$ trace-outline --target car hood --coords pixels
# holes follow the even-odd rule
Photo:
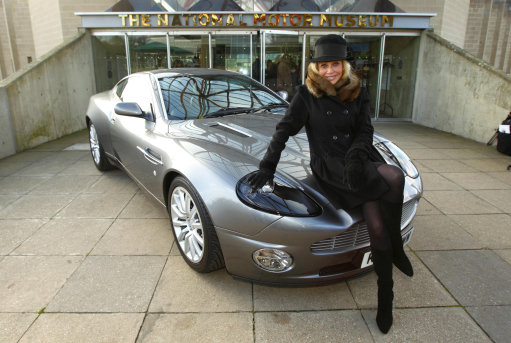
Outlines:
[[[222,169],[238,179],[257,168],[260,161],[264,156],[276,127],[277,123],[282,119],[284,112],[261,111],[253,114],[247,114],[231,115],[217,118],[199,119],[169,123],[169,134],[180,140],[181,146],[198,157],[197,151],[208,152],[207,162],[215,164],[215,168]],[[289,138],[278,165],[277,174],[300,181],[307,180],[312,174],[309,166],[310,158],[310,152],[307,138],[304,128],[296,135]],[[375,134],[375,143],[384,140],[381,136]],[[230,163],[219,163],[219,159],[224,162]]]

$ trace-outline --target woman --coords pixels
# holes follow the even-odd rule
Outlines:
[[[351,70],[350,65],[347,61],[346,41],[339,35],[326,35],[317,40],[315,45],[314,58],[310,61],[306,83],[299,88],[284,117],[278,124],[267,151],[259,166],[259,171],[252,175],[248,181],[254,189],[258,189],[273,178],[282,151],[289,137],[296,134],[305,126],[311,153],[311,168],[316,178],[326,189],[333,190],[338,201],[346,208],[361,206],[368,229],[374,267],[378,277],[378,309],[376,319],[379,329],[384,333],[388,332],[392,324],[392,307],[393,295],[392,264],[409,276],[413,276],[413,268],[403,249],[401,234],[401,217],[403,197],[404,177],[402,170],[394,166],[385,164],[373,147],[373,127],[371,123],[369,101],[366,91],[360,87],[359,79]]]

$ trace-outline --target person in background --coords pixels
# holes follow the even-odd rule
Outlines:
[[[378,276],[377,287],[378,307],[376,321],[381,332],[387,333],[392,325],[393,282],[392,273],[393,264],[409,277],[413,276],[413,268],[403,249],[401,233],[401,218],[403,198],[404,174],[400,168],[385,163],[373,146],[373,135],[374,129],[371,123],[369,100],[366,90],[361,88],[359,79],[347,61],[347,43],[340,35],[326,35],[317,40],[314,50],[314,56],[310,61],[306,83],[298,87],[298,92],[291,102],[285,115],[277,125],[266,153],[259,165],[259,170],[247,180],[253,189],[259,189],[272,179],[282,152],[289,137],[295,135],[305,126],[310,147],[311,169],[318,182],[326,189],[333,190],[333,195],[346,208],[361,207],[368,230],[375,272]]]

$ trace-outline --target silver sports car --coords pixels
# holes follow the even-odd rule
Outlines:
[[[367,229],[359,209],[348,211],[337,205],[328,192],[317,184],[310,170],[308,141],[304,131],[290,138],[280,160],[274,182],[254,191],[246,182],[247,176],[257,170],[277,123],[283,116],[288,105],[279,95],[252,79],[236,73],[212,69],[174,69],[135,73],[121,80],[113,89],[91,97],[86,117],[93,160],[97,168],[103,171],[119,166],[162,206],[168,210],[172,230],[182,255],[189,266],[199,272],[209,272],[223,267],[235,277],[271,284],[316,284],[350,277],[371,270],[371,262]],[[412,223],[422,191],[421,178],[410,160],[397,146],[380,136],[375,135],[374,146],[387,163],[399,166],[406,175],[402,224],[402,234],[405,245],[410,240],[413,230]]]

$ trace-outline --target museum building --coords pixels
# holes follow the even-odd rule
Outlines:
[[[133,7],[114,6],[105,12],[89,13],[75,13],[82,19],[82,24],[92,35],[96,88],[98,92],[110,88],[123,77],[134,72],[165,68],[194,67],[211,68],[234,71],[250,76],[276,91],[286,91],[291,98],[294,94],[297,86],[304,82],[308,61],[312,56],[315,41],[323,35],[333,33],[342,35],[348,41],[348,55],[352,65],[360,77],[363,86],[367,87],[371,101],[371,109],[374,119],[396,120],[411,120],[421,37],[421,32],[430,27],[430,20],[436,14],[426,13],[405,13],[389,1],[302,1],[280,0],[216,1],[203,0],[194,2],[190,8],[165,6],[168,2],[155,1],[147,10],[138,10]],[[175,7],[183,10],[175,11]]]

